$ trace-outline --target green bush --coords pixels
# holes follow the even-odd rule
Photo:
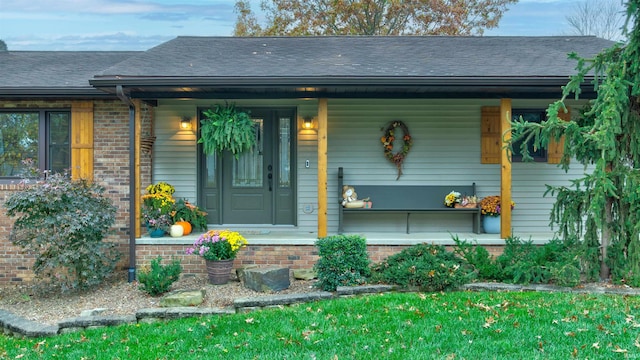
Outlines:
[[[68,174],[49,174],[41,180],[27,179],[23,180],[24,188],[12,194],[4,204],[8,216],[16,218],[10,236],[12,243],[22,248],[23,252],[35,255],[35,261],[32,269],[38,277],[50,279],[52,285],[57,286],[64,290],[87,287],[101,283],[106,277],[112,273],[121,254],[114,243],[106,243],[103,239],[115,221],[116,209],[110,200],[104,196],[104,189],[95,183],[82,180],[70,180]],[[25,163],[30,166],[26,171],[32,176],[40,174],[32,163]]]
[[[577,286],[580,282],[581,278],[579,246],[573,241],[562,241],[555,239],[541,246],[536,246],[530,241],[524,241],[517,237],[510,237],[505,240],[505,247],[503,253],[494,260],[482,246],[472,244],[454,237],[453,239],[456,244],[454,252],[473,266],[480,279],[501,281],[526,284],[531,283],[554,283],[561,286]]]
[[[581,272],[579,268],[574,264],[564,264],[558,263],[551,267],[551,275],[554,283],[560,286],[574,287],[580,284],[581,276]]]
[[[335,291],[338,286],[350,286],[365,283],[366,279],[370,275],[369,265],[370,265],[367,253],[366,241],[363,237],[355,235],[339,235],[322,238],[316,241],[316,245],[318,249],[319,258],[314,267],[318,277],[318,281],[317,286],[326,291]]]
[[[570,242],[564,242],[555,238],[542,246],[534,246],[531,240],[525,242],[516,236],[505,239],[506,243],[505,250],[496,260],[497,266],[501,271],[500,280],[526,284],[531,283],[555,283],[562,286],[576,286],[580,281],[580,265],[575,246]]]
[[[487,280],[500,280],[501,274],[501,270],[489,253],[485,248],[477,244],[472,244],[464,240],[460,240],[456,235],[452,238],[456,245],[454,248],[454,253],[462,258],[474,268],[478,279]]]
[[[475,276],[471,266],[453,253],[446,251],[443,246],[420,244],[409,247],[397,254],[390,256],[384,261],[372,267],[372,281],[394,284],[404,287],[417,287],[423,291],[439,291],[453,289],[472,280]]]
[[[151,264],[141,268],[138,275],[139,289],[148,293],[149,295],[154,296],[167,292],[173,283],[178,280],[182,270],[180,260],[173,260],[169,265],[162,265],[162,258],[158,257],[157,259],[151,260]]]

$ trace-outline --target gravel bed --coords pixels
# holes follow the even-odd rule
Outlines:
[[[152,297],[138,289],[137,282],[129,283],[125,279],[115,278],[92,290],[83,292],[63,293],[51,290],[40,284],[23,284],[0,287],[0,308],[7,310],[30,320],[48,324],[55,324],[61,320],[76,317],[84,310],[103,308],[108,309],[100,315],[121,315],[134,314],[139,309],[159,306],[160,297]],[[206,289],[206,295],[205,300],[201,307],[227,307],[232,306],[234,299],[242,297],[263,296],[268,294],[247,289],[233,276],[227,285],[212,285],[208,283],[206,276],[183,275],[180,280],[173,284],[172,290],[193,289]],[[315,281],[292,280],[290,288],[277,292],[277,294],[301,293],[319,291],[313,285]]]

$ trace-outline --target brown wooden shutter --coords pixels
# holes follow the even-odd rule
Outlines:
[[[555,139],[550,139],[549,142],[547,152],[547,162],[550,164],[559,164],[561,160],[563,155],[564,145],[564,135],[559,141],[555,141]],[[560,110],[558,116],[561,120],[566,121],[570,121],[571,117],[570,107],[567,107],[567,112]]]
[[[501,145],[500,122],[500,107],[486,106],[481,108],[481,164],[499,164],[501,157]]]
[[[73,179],[80,179],[93,180],[93,157],[94,153],[93,112],[93,101],[72,101],[71,128],[71,173]]]

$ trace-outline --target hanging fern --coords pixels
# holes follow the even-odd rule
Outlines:
[[[255,126],[253,121],[247,112],[237,111],[235,105],[231,104],[225,104],[225,106],[217,105],[214,111],[209,109],[203,112],[204,117],[201,121],[201,134],[198,143],[203,143],[203,152],[208,155],[212,155],[218,153],[228,150],[237,158],[242,152],[253,149],[256,141],[255,136]]]

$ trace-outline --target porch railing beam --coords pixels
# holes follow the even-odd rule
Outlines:
[[[318,139],[317,143],[318,149],[318,206],[318,238],[327,237],[327,225],[328,191],[327,187],[328,171],[327,161],[328,145],[327,133],[328,115],[328,102],[326,98],[322,98],[318,100]]]
[[[512,103],[510,98],[503,98],[500,103],[500,132],[502,135],[501,164],[501,187],[500,191],[501,201],[501,238],[506,238],[511,236],[511,224],[512,216],[511,205],[512,195],[511,191],[512,187],[512,164],[510,154],[506,146],[511,137],[511,125]]]

